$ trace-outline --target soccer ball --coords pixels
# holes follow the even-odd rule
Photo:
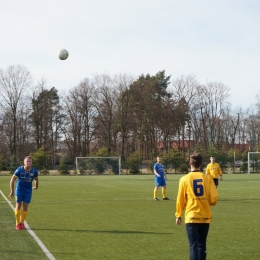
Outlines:
[[[65,49],[63,49],[58,52],[58,56],[60,60],[66,60],[68,58],[69,54],[67,50]]]

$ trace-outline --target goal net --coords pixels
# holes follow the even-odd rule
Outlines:
[[[76,157],[76,173],[82,175],[93,175],[112,174],[120,174],[121,172],[121,157],[117,156],[113,156],[115,157]]]
[[[248,152],[248,174],[250,174],[250,170],[252,172],[259,172],[260,168],[260,152]]]

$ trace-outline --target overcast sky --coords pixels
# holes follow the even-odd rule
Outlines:
[[[97,73],[114,75],[122,72],[136,76],[143,74],[155,75],[158,71],[165,70],[167,76],[172,74],[172,80],[182,76],[194,75],[201,85],[210,82],[221,82],[230,88],[230,101],[233,107],[241,106],[246,108],[256,103],[256,95],[260,89],[260,0],[254,0],[82,0],[15,0],[9,1],[1,0],[0,16],[1,36],[0,46],[0,68],[4,69],[11,65],[21,64],[29,70],[36,81],[44,77],[48,82],[48,86],[54,86],[59,90],[72,88],[85,78]],[[57,56],[58,51],[64,48],[69,51],[69,58],[65,61],[59,60]]]

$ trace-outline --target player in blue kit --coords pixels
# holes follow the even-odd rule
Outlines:
[[[158,200],[157,195],[159,187],[160,186],[162,186],[162,192],[163,200],[168,200],[170,199],[166,197],[166,180],[167,178],[165,173],[163,164],[161,163],[161,159],[158,155],[157,159],[157,163],[154,164],[155,183],[154,194],[154,200]]]
[[[34,168],[30,167],[32,166],[32,159],[30,156],[26,156],[24,160],[24,166],[21,166],[17,168],[12,177],[10,183],[10,193],[9,197],[12,198],[14,197],[14,183],[17,179],[16,190],[15,189],[16,202],[15,212],[16,226],[16,230],[18,230],[25,229],[24,222],[26,218],[28,209],[28,205],[31,201],[32,193],[32,188],[36,190],[37,189],[38,189],[39,182],[38,177],[38,171]],[[33,188],[32,184],[34,180],[35,181],[35,185]],[[22,210],[21,212],[21,206],[23,205]]]

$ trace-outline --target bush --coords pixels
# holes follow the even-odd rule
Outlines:
[[[189,164],[186,162],[182,162],[180,166],[180,168],[179,168],[181,173],[188,173],[189,171]]]
[[[130,173],[135,174],[141,173],[140,172],[140,164],[141,160],[139,156],[139,152],[137,151],[133,153],[132,153],[129,157],[127,161],[127,164],[130,170]]]
[[[59,165],[58,172],[63,175],[68,175],[70,174],[69,169],[66,158],[64,156],[61,160],[60,167]]]
[[[48,175],[49,174],[49,170],[47,168],[43,168],[45,169],[40,170],[40,173],[44,175]]]
[[[49,152],[44,150],[43,148],[39,148],[35,153],[32,153],[30,154],[32,158],[33,163],[33,167],[35,167],[40,173],[45,174],[49,174],[48,167],[48,158],[50,157],[50,153]]]

